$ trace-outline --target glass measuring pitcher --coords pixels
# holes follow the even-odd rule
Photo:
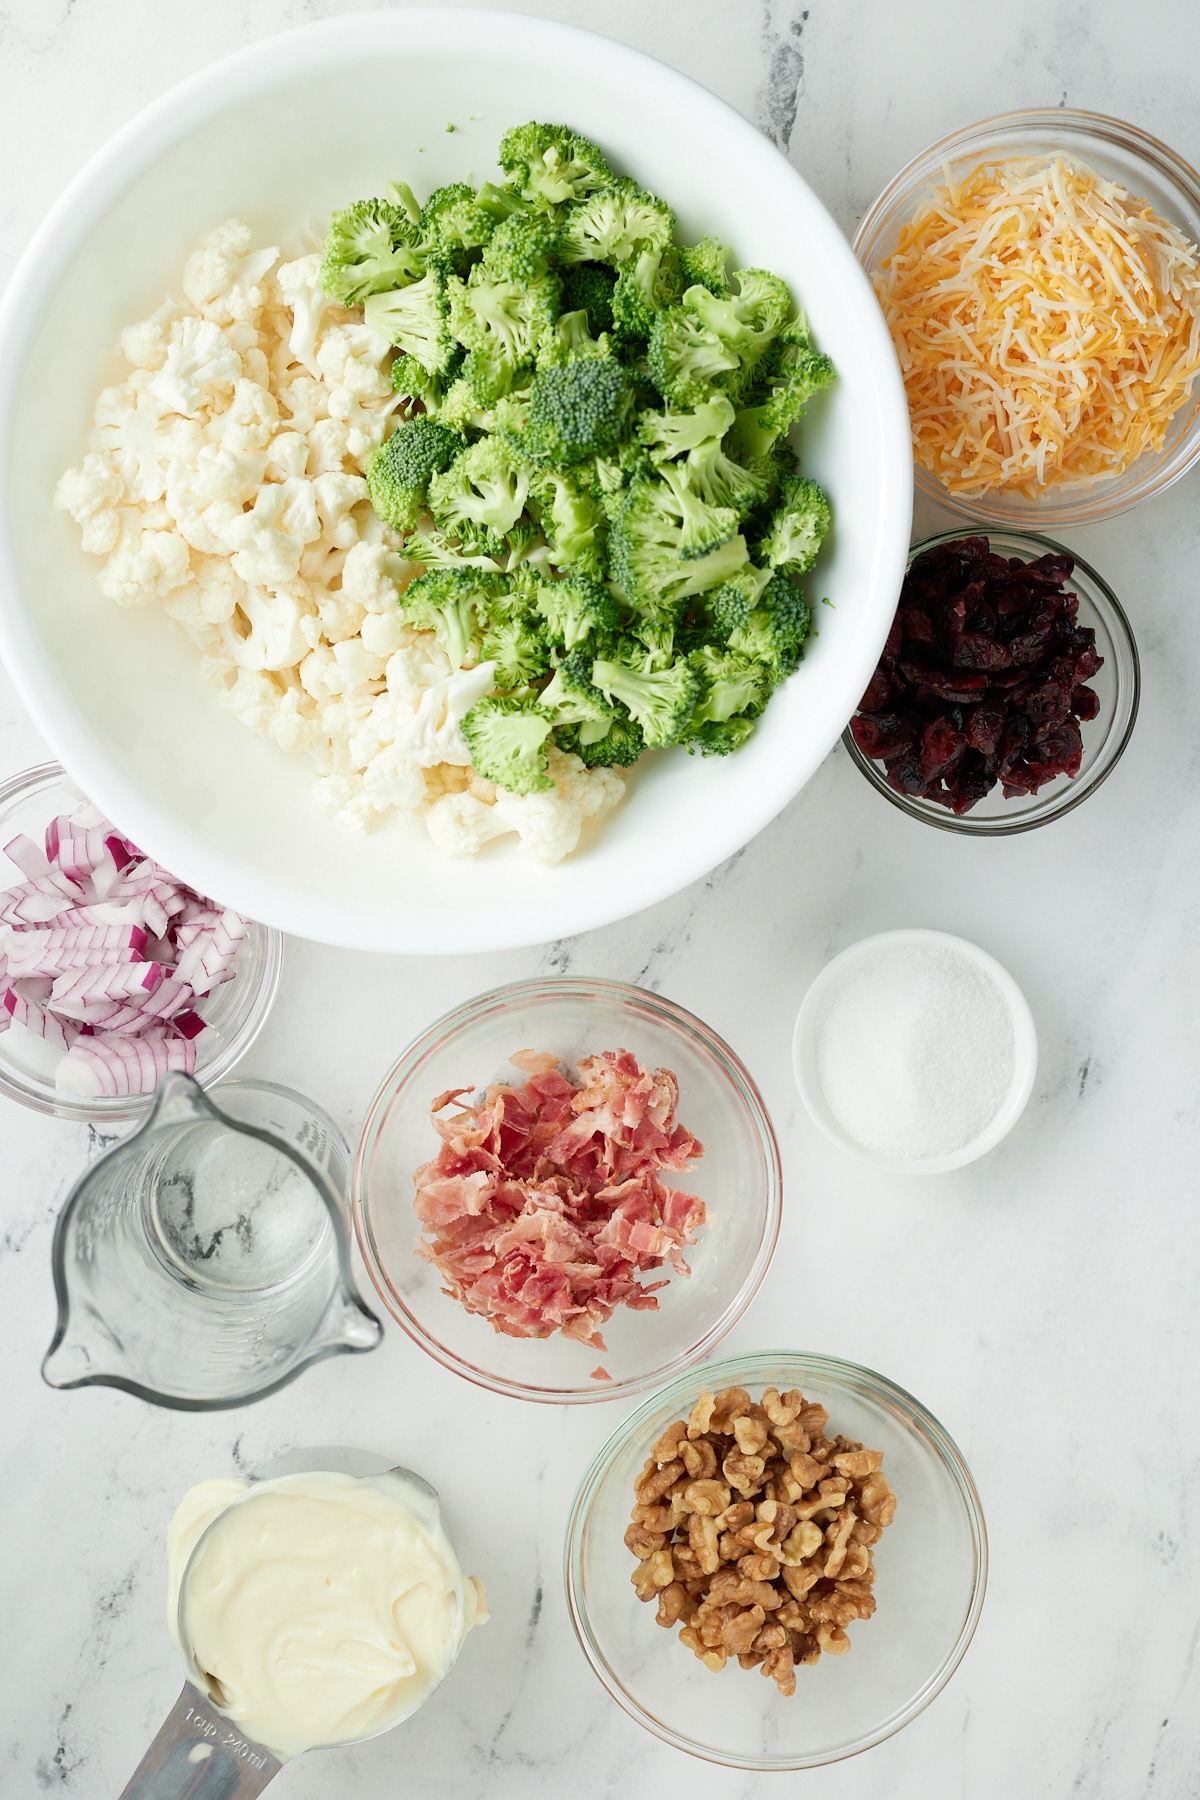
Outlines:
[[[165,1075],[143,1125],[92,1165],[70,1193],[56,1226],[52,1257],[59,1312],[55,1338],[43,1363],[43,1377],[54,1388],[113,1385],[158,1405],[203,1411],[243,1404],[282,1387],[312,1361],[341,1352],[371,1350],[382,1340],[382,1325],[360,1298],[352,1277],[343,1197],[349,1150],[333,1122],[309,1101],[274,1084],[240,1081],[216,1089],[219,1105],[186,1073]]]

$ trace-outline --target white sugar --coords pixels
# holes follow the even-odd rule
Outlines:
[[[842,1128],[865,1148],[890,1159],[917,1160],[949,1154],[973,1142],[992,1121],[1010,1091],[1014,1077],[1015,1045],[1012,1018],[1005,996],[990,975],[952,945],[884,944],[848,968],[827,997],[818,1023],[817,1066],[825,1101]]]

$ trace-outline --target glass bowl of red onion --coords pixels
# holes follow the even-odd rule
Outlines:
[[[360,1140],[352,1186],[356,1230],[368,1272],[393,1319],[441,1365],[494,1392],[555,1405],[627,1397],[678,1373],[711,1351],[745,1312],[766,1273],[779,1233],[782,1171],[774,1131],[753,1078],[712,1028],[661,995],[612,981],[561,976],[519,982],[481,994],[430,1026],[388,1073],[373,1102]]]
[[[161,1075],[178,1067],[209,1086],[227,1076],[255,1039],[272,1007],[281,975],[282,934],[225,910],[159,869],[96,810],[57,763],[45,763],[0,781],[0,1093],[51,1116],[86,1121],[129,1119],[142,1114]]]

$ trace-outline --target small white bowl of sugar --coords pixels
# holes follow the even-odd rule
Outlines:
[[[965,939],[928,929],[901,929],[863,939],[831,960],[812,983],[797,1018],[793,1047],[795,1078],[804,1102],[817,1125],[837,1144],[876,1167],[932,1175],[962,1167],[995,1147],[1018,1120],[1032,1092],[1037,1066],[1037,1034],[1028,1004],[1012,977],[989,955]]]

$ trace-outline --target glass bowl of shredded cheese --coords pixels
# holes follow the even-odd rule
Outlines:
[[[853,246],[873,281],[901,364],[912,423],[917,488],[977,522],[1048,528],[1078,525],[1110,517],[1179,480],[1200,455],[1200,176],[1170,149],[1132,125],[1097,114],[1045,108],[1001,115],[938,140],[904,168],[876,200],[859,226]]]

